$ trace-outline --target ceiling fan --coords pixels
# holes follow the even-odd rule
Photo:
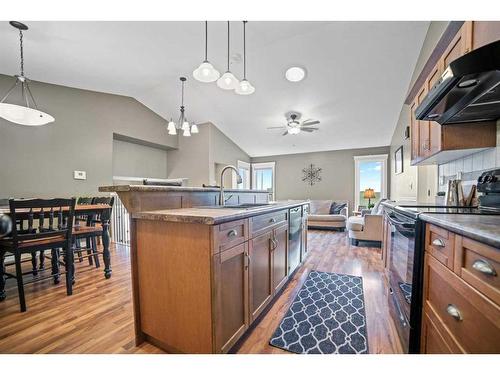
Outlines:
[[[286,119],[287,121],[286,125],[281,126],[269,127],[266,129],[285,129],[285,132],[281,135],[284,136],[289,134],[294,135],[298,134],[302,131],[310,133],[320,129],[317,127],[310,127],[316,125],[321,122],[317,120],[308,119],[304,121],[300,121],[301,114],[296,112],[290,112],[286,114]]]

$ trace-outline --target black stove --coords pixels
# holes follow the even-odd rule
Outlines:
[[[440,214],[458,214],[481,215],[500,215],[500,211],[494,210],[490,210],[477,206],[473,207],[453,206],[437,206],[419,205],[415,205],[398,204],[393,209],[402,214],[410,216],[417,219],[419,215],[423,213]]]

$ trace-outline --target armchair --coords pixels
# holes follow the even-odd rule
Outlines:
[[[359,241],[367,241],[376,243],[380,248],[381,244],[383,231],[383,223],[382,206],[379,204],[386,199],[381,199],[371,210],[365,209],[361,211],[361,216],[350,216],[347,222],[347,228],[349,232],[349,237],[352,245],[357,246],[359,245]]]

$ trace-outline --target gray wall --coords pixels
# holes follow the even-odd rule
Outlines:
[[[323,199],[346,200],[350,201],[350,209],[352,210],[354,203],[354,191],[355,177],[354,156],[386,154],[389,152],[389,146],[383,147],[356,149],[344,150],[308,153],[252,158],[252,162],[276,162],[276,200],[289,199]],[[323,180],[312,186],[302,181],[303,174],[302,169],[306,167],[311,163],[318,167],[322,168],[321,176]]]
[[[112,166],[113,132],[166,147],[177,147],[177,138],[168,136],[165,130],[166,121],[133,98],[96,92],[37,82],[32,82],[32,91],[41,109],[53,115],[57,119],[54,123],[39,127],[30,127],[13,124],[0,118],[0,159],[2,163],[0,170],[0,197],[27,197],[38,196],[42,197],[61,196],[96,195],[98,186],[112,184]],[[13,82],[13,77],[0,75],[0,92],[5,92]],[[87,181],[73,180],[73,170],[83,170],[87,172]]]
[[[215,125],[211,124],[210,129],[210,181],[215,184],[219,184],[220,166],[231,165],[237,166],[237,161],[239,160],[247,162],[250,162],[250,158],[241,148],[218,129]],[[231,186],[231,173],[227,172],[225,186]],[[219,170],[217,169],[217,165],[219,165]]]
[[[411,146],[410,139],[404,139],[404,130],[410,123],[410,110],[408,105],[403,104],[400,113],[391,141],[390,150],[390,169],[391,179],[390,198],[394,200],[417,200],[418,196],[418,190],[426,191],[428,187],[432,187],[435,191],[435,186],[426,186],[429,185],[436,185],[436,178],[430,178],[435,175],[437,170],[435,166],[410,166],[411,152]],[[440,21],[431,22],[413,73],[408,89],[409,90],[415,82],[447,26],[449,22]],[[403,144],[404,161],[403,173],[396,175],[394,172],[394,152]]]
[[[199,134],[188,137],[179,136],[179,148],[175,150],[168,150],[168,178],[176,178],[185,177],[189,178],[189,186],[200,186],[203,184],[217,184],[218,177],[216,165],[219,164],[219,172],[222,166],[230,164],[236,165],[238,159],[239,160],[250,162],[250,157],[230,139],[225,135],[212,123],[199,124]]]
[[[167,150],[139,144],[131,142],[114,139],[113,141],[112,166],[113,176],[138,177],[163,178],[167,178]]]
[[[188,186],[200,186],[209,182],[209,136],[210,131],[209,127],[203,124],[199,126],[199,133],[190,137],[178,136],[178,149],[167,151],[168,165],[167,163],[168,178],[189,178]]]

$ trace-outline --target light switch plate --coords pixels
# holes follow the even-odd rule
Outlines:
[[[74,171],[74,179],[77,180],[86,180],[86,171]]]

